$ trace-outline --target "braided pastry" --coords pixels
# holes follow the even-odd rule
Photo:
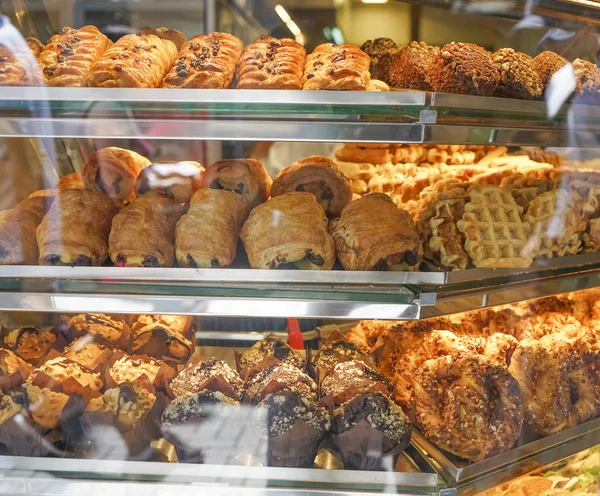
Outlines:
[[[26,38],[27,48],[22,45],[22,50],[12,51],[14,50],[0,43],[0,86],[22,86],[37,85],[41,83],[42,79],[39,74],[36,64],[36,58],[42,50],[43,46],[36,38]]]
[[[366,91],[370,82],[370,57],[355,45],[347,44],[338,46],[331,43],[320,44],[307,58],[302,82],[304,90],[345,90]]]

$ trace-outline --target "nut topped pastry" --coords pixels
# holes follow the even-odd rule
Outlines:
[[[393,87],[390,76],[393,69],[395,58],[400,49],[392,39],[388,38],[379,38],[367,41],[359,48],[371,57],[370,70],[371,77],[382,81]]]
[[[0,349],[0,388],[3,392],[8,393],[15,387],[17,387],[23,383],[29,376],[32,372],[33,368],[31,365],[20,358],[11,351],[7,349]]]
[[[545,90],[555,73],[560,69],[569,63],[567,59],[551,51],[544,51],[532,59],[531,63],[532,67],[537,73],[541,81],[543,89]]]
[[[53,429],[59,426],[62,417],[63,411],[69,400],[69,395],[61,392],[56,392],[30,384],[25,384],[23,388],[27,398],[27,404],[33,420],[41,426],[47,429]]]
[[[250,377],[246,385],[245,398],[255,405],[269,395],[281,390],[288,390],[296,393],[300,395],[304,398],[312,402],[318,402],[317,384],[310,377],[302,372],[297,368],[283,362],[278,362],[258,372]]]
[[[516,51],[511,48],[504,48],[497,51],[492,55],[492,59],[500,75],[498,86],[495,92],[495,96],[533,100],[541,98],[543,88],[541,80],[534,68],[532,62],[532,58],[521,52]]]
[[[215,377],[219,377],[225,380],[231,388],[233,395],[233,399],[240,401],[243,391],[243,383],[238,373],[231,368],[226,362],[214,358],[210,358],[197,364],[190,364],[177,375],[173,380],[171,384],[171,388],[176,397],[179,397],[198,392],[203,389],[207,381]]]
[[[46,361],[41,367],[34,370],[28,379],[27,383],[38,383],[38,374],[43,374],[51,379],[56,383],[61,383],[70,378],[75,379],[82,387],[89,387],[93,390],[98,391],[104,386],[99,374],[93,372],[79,364],[64,357],[60,357]]]
[[[372,362],[371,358],[354,343],[342,339],[334,340],[324,345],[320,349],[315,355],[313,359],[313,367],[317,370],[321,369],[326,370],[332,370],[337,363],[353,360],[357,360],[362,361],[370,365]]]
[[[114,362],[108,371],[108,375],[117,385],[128,382],[133,382],[141,376],[145,376],[152,383],[154,382],[162,365],[160,361],[149,358],[124,356]]]
[[[160,323],[181,334],[186,338],[191,340],[195,338],[194,324],[194,320],[193,316],[181,315],[155,314],[157,315],[138,315],[132,326],[132,331],[136,331],[154,323]]]
[[[64,357],[90,370],[95,371],[103,366],[104,360],[109,360],[112,355],[112,351],[103,345],[94,341],[93,336],[88,335],[77,338],[64,351]]]
[[[278,360],[289,364],[303,371],[306,369],[306,361],[300,354],[295,351],[283,340],[278,338],[272,333],[261,340],[256,342],[253,346],[245,351],[240,358],[240,368],[249,370],[255,368],[267,357],[272,356]]]
[[[4,337],[4,344],[19,357],[26,361],[35,362],[45,358],[57,339],[57,335],[54,331],[46,329],[41,329],[34,327],[26,327],[6,332],[8,333]]]
[[[428,45],[424,42],[411,41],[408,45],[401,48],[398,54],[394,57],[391,65],[388,84],[393,87],[404,88],[427,91],[431,91],[432,89],[426,78],[432,64],[439,52],[440,48]]]
[[[99,313],[89,313],[76,315],[66,320],[69,327],[72,328],[76,335],[80,335],[91,334],[99,337],[115,346],[126,347],[129,341],[130,329],[124,322],[113,319],[106,315]]]

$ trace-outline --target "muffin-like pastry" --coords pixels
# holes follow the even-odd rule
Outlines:
[[[245,399],[253,404],[257,404],[270,394],[283,390],[288,390],[298,394],[309,401],[317,403],[318,399],[317,385],[310,377],[302,372],[297,368],[283,362],[279,362],[272,365],[253,375],[246,384]]]
[[[155,381],[163,364],[158,360],[149,358],[139,357],[123,356],[112,364],[108,371],[108,375],[117,386],[127,382],[133,382],[144,375],[152,384]]]
[[[555,73],[560,69],[569,63],[568,60],[552,51],[544,51],[534,57],[531,63],[532,67],[537,73],[541,81],[543,89],[545,90]]]
[[[26,384],[23,389],[27,397],[27,405],[32,418],[39,425],[46,429],[53,429],[59,427],[64,408],[69,400],[69,395],[61,392],[56,392],[30,384]]]
[[[231,368],[226,362],[214,358],[210,358],[197,364],[191,364],[181,371],[171,384],[171,389],[176,397],[180,397],[199,392],[204,389],[207,381],[219,377],[226,381],[230,388],[231,397],[235,400],[240,400],[243,393],[243,383],[238,373]]]
[[[154,358],[161,359],[173,359],[185,363],[190,357],[193,352],[194,347],[193,343],[178,332],[165,325],[158,323],[154,323],[135,331],[133,337],[132,349],[135,354],[145,354]]]
[[[481,47],[470,43],[457,43],[453,42],[442,47],[433,60],[425,80],[431,87],[433,91],[484,96],[492,96],[497,88],[500,75],[487,51]]]
[[[406,46],[402,47],[397,55],[394,57],[390,72],[389,85],[395,87],[427,91],[432,91],[431,85],[427,82],[426,77],[432,64],[439,52],[440,48],[421,42],[412,41]]]
[[[149,325],[155,323],[159,323],[169,327],[172,330],[181,334],[188,339],[194,341],[195,332],[193,328],[194,320],[193,316],[175,315],[138,315],[132,326],[132,331],[136,331]]]
[[[155,395],[146,388],[137,384],[122,384],[118,387],[105,391],[103,395],[90,400],[85,412],[110,412],[115,416],[115,420],[121,424],[129,426],[134,424],[144,418],[149,413],[153,406],[156,399]]]
[[[590,102],[595,101],[598,99],[600,88],[600,69],[593,63],[579,58],[572,62],[576,80],[576,87],[575,92],[582,101]]]
[[[326,371],[332,369],[337,363],[353,360],[358,360],[364,362],[369,366],[372,362],[371,358],[365,353],[355,344],[351,342],[343,340],[335,340],[323,346],[315,355],[313,359],[313,367],[317,370],[322,369]]]
[[[38,363],[45,358],[57,339],[57,335],[54,331],[46,329],[41,329],[34,327],[26,327],[9,331],[4,337],[4,344],[19,357],[26,361],[33,363]]]
[[[361,393],[378,391],[388,396],[392,393],[392,386],[386,378],[381,374],[360,361],[349,361],[336,364],[331,372],[321,383],[320,391],[322,397],[330,395],[336,407],[350,400]]]
[[[90,388],[98,392],[104,386],[99,373],[94,373],[79,364],[64,357],[59,357],[47,361],[40,367],[34,370],[27,380],[28,383],[36,383],[40,382],[39,374],[43,374],[48,377],[57,384],[62,383],[70,378],[75,379],[81,386]]]
[[[286,342],[278,338],[272,333],[261,340],[257,342],[250,348],[243,353],[240,358],[240,368],[250,370],[256,367],[267,357],[272,356],[281,361],[289,364],[303,371],[306,367],[306,360],[289,346]]]
[[[0,442],[3,446],[7,454],[14,456],[42,456],[47,454],[48,450],[48,443],[44,443],[42,435],[46,429],[33,422],[29,413],[23,404],[24,394],[13,397],[6,394],[0,397]]]
[[[361,50],[368,54],[371,57],[370,70],[371,77],[383,81],[391,86],[390,75],[393,69],[394,56],[401,50],[391,38],[378,38],[374,40],[369,40],[361,46]]]
[[[130,329],[124,322],[113,319],[106,315],[97,313],[90,313],[76,315],[66,321],[75,336],[90,334],[99,337],[115,346],[124,347],[128,345],[130,334]]]
[[[492,60],[500,74],[500,78],[495,92],[495,96],[521,99],[535,100],[541,98],[543,87],[540,77],[534,69],[532,63],[532,58],[526,54],[516,51],[511,48],[503,48],[495,52],[492,56]]]
[[[33,369],[31,365],[20,358],[14,353],[7,349],[2,349],[0,352],[0,390],[7,394],[14,388],[22,384],[29,376]]]
[[[104,363],[109,360],[113,353],[110,349],[94,340],[93,336],[87,335],[79,338],[72,342],[64,351],[64,357],[92,371],[97,371],[104,366]]]

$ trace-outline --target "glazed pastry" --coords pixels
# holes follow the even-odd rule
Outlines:
[[[352,190],[350,181],[341,171],[333,161],[326,157],[320,156],[311,156],[300,160],[282,170],[275,178],[271,190],[271,196],[275,197],[284,193],[299,191],[304,191],[314,194],[326,214],[331,217],[339,215],[346,204],[352,200]]]
[[[94,64],[87,82],[87,86],[100,87],[156,88],[160,86],[164,77],[172,66],[178,53],[175,43],[156,34],[131,34],[122,37],[110,48],[106,51],[99,61]]]
[[[248,215],[248,204],[244,197],[228,190],[212,189],[199,189],[191,198],[189,211],[178,222],[175,231],[175,247],[177,260],[180,266],[185,267],[213,268],[230,266],[235,258],[241,227]]]
[[[277,196],[252,211],[242,229],[241,237],[247,253],[251,267],[257,269],[268,269],[287,268],[317,270],[331,270],[335,261],[335,249],[333,241],[327,232],[328,220],[313,194],[305,192],[293,192]]]
[[[132,151],[114,147],[109,147],[98,150],[89,156],[81,172],[84,183],[87,189],[103,193],[116,201],[131,201],[134,197],[134,191],[137,178],[141,171],[151,163],[148,159]]]
[[[86,188],[81,175],[78,171],[67,175],[61,178],[58,183],[58,189],[82,189]]]
[[[52,348],[57,339],[57,335],[54,331],[46,329],[41,329],[34,327],[24,327],[3,333],[3,337],[4,345],[22,359],[28,362],[35,364],[41,362]]]
[[[37,237],[40,265],[70,265],[99,266],[103,264],[108,254],[107,245],[108,237],[113,216],[117,213],[119,207],[103,194],[81,189],[66,189],[59,192],[52,206],[40,224],[37,229]]]
[[[37,265],[39,255],[36,237],[36,231],[51,205],[53,197],[38,196],[24,200],[11,209],[0,212],[0,265]]]
[[[307,58],[303,78],[303,90],[342,90],[365,91],[370,83],[370,76],[369,67],[371,62],[370,57],[356,46],[351,44],[337,45],[330,43],[320,44]]]
[[[109,256],[115,265],[121,267],[171,267],[175,260],[174,244],[175,240],[175,225],[185,210],[181,204],[166,198],[141,197],[136,199],[124,208],[114,217],[108,243]]]
[[[106,315],[98,313],[89,313],[85,314],[79,314],[65,319],[70,331],[74,338],[89,335],[93,336],[95,340],[105,341],[107,344],[123,348],[128,347],[130,335],[130,329],[124,322],[113,319]]]
[[[88,387],[95,391],[99,391],[104,386],[99,373],[95,373],[76,362],[72,361],[65,357],[59,357],[47,361],[33,372],[28,378],[27,383],[39,385],[41,380],[46,381],[38,376],[41,374],[52,380],[50,387],[51,390],[55,385],[60,384],[69,379],[75,379],[82,387]],[[48,387],[48,383],[43,386]]]
[[[272,181],[263,165],[258,161],[251,159],[229,159],[215,162],[207,168],[202,175],[201,187],[215,189],[224,189],[232,191],[241,195],[246,199],[251,209],[264,202],[269,198]]]
[[[85,87],[94,65],[103,55],[111,44],[110,40],[94,26],[85,26],[78,29],[66,27],[51,38],[38,57],[38,62],[47,86],[68,87]]]
[[[295,367],[302,371],[306,369],[306,361],[301,355],[296,352],[284,341],[271,333],[261,340],[257,342],[243,353],[240,358],[240,366],[242,369],[251,370],[259,366],[266,358],[271,356],[279,360]]]
[[[339,218],[331,222],[330,231],[335,242],[338,258],[346,270],[417,270],[422,260],[423,255],[421,241],[413,221],[408,212],[398,208],[387,195],[379,193],[371,193],[346,205]]]
[[[245,48],[240,60],[237,89],[284,89],[297,90],[302,89],[302,78],[306,57],[306,52],[303,46],[290,38],[278,39],[270,37],[265,37],[257,40]]]
[[[162,162],[152,164],[142,169],[139,174],[136,181],[135,193],[137,197],[146,196],[163,197],[168,198],[180,203],[185,203],[189,202],[192,195],[200,186],[200,178],[204,168],[198,162],[186,161],[184,162]]]
[[[159,359],[173,359],[182,363],[186,363],[193,352],[193,343],[181,334],[160,323],[153,323],[134,332],[133,336],[132,351],[136,354],[144,354]]]
[[[43,46],[36,38],[26,38],[27,45],[29,50],[23,47],[23,53],[14,51],[7,46],[0,44],[0,86],[28,86],[41,84],[43,80],[36,62],[36,58]]]
[[[235,36],[225,33],[216,32],[206,35],[199,35],[192,38],[181,48],[172,68],[163,81],[162,86],[166,88],[206,88],[222,89],[230,86],[238,63],[244,47],[243,42]]]
[[[238,373],[231,368],[226,362],[214,358],[210,358],[197,364],[192,363],[182,370],[175,379],[171,382],[171,389],[176,397],[181,397],[199,392],[206,388],[208,382],[217,378],[224,380],[230,387],[222,393],[238,401],[242,398],[243,390],[243,383]]]
[[[44,46],[39,39],[38,39],[34,37],[26,37],[25,40],[27,44],[31,51],[34,55],[37,58],[44,48]]]

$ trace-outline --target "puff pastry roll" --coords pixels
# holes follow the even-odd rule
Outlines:
[[[313,194],[305,192],[293,192],[280,195],[259,206],[252,211],[242,229],[241,236],[251,267],[257,269],[278,269],[331,270],[335,261],[335,252],[333,240],[328,232],[328,219]]]
[[[109,238],[109,255],[115,266],[154,267],[171,267],[174,263],[175,226],[185,209],[181,204],[166,198],[141,197],[136,199],[126,206],[114,217]]]
[[[138,176],[136,183],[135,193],[137,197],[146,196],[163,197],[171,199],[181,203],[185,203],[189,202],[192,195],[200,186],[201,173],[205,170],[199,162],[187,161],[182,162],[167,162],[155,163],[143,169]]]
[[[352,44],[337,45],[330,43],[320,44],[307,58],[303,78],[303,90],[346,90],[363,91],[368,89],[370,81],[370,57],[357,46]]]
[[[244,89],[302,89],[302,78],[306,56],[305,48],[294,40],[288,38],[280,39],[269,37],[264,37],[247,46],[242,54],[239,67],[237,88]]]
[[[151,87],[159,87],[163,79],[173,64],[177,53],[177,48],[174,42],[154,34],[130,34],[122,37],[111,47],[93,67],[86,85],[96,87],[130,87],[134,88]]]
[[[245,198],[231,191],[219,189],[199,189],[191,198],[189,211],[178,221],[175,233],[177,262],[183,267],[213,268],[230,266],[235,258],[240,230],[249,213],[249,207]]]
[[[207,167],[202,175],[201,184],[201,188],[221,189],[225,189],[233,191],[241,195],[247,200],[248,204],[251,209],[260,204],[265,202],[269,197],[272,183],[271,179],[263,165],[256,160],[250,159],[229,159],[216,162]]]
[[[365,271],[374,270],[403,270],[414,271],[418,269],[423,257],[421,240],[410,215],[405,211],[397,207],[389,196],[379,193],[371,193],[348,204],[343,210],[339,218],[333,220],[330,224],[330,231],[334,239],[338,258],[345,269]]]
[[[323,209],[328,216],[338,216],[346,204],[352,200],[352,193],[351,182],[331,159],[323,156],[311,156],[300,160],[284,169],[277,175],[273,181],[271,192],[272,197],[278,196],[284,193],[296,191],[304,191],[314,194]]]
[[[58,189],[69,189],[73,188],[77,189],[81,189],[86,188],[81,175],[79,172],[75,172],[62,177],[58,183]]]
[[[36,58],[43,46],[36,38],[26,38],[26,42],[29,49],[23,48],[22,52],[20,51],[15,52],[7,46],[0,44],[0,86],[25,86],[38,85],[42,83],[42,77],[37,66]]]
[[[52,37],[38,56],[38,61],[47,86],[68,87],[80,87],[85,86],[93,66],[102,56],[110,45],[111,41],[94,26],[85,26],[79,29],[65,27],[57,34]]]
[[[151,163],[148,159],[132,151],[116,147],[107,147],[99,150],[90,155],[81,171],[81,175],[86,188],[92,191],[102,192],[116,201],[133,200],[136,181],[142,169]]]
[[[172,68],[163,81],[162,86],[168,88],[189,88],[222,89],[230,86],[238,63],[244,47],[243,42],[235,36],[225,33],[215,32],[207,35],[201,35],[191,38],[182,48],[178,55]]]
[[[107,257],[107,243],[113,216],[118,212],[118,205],[104,194],[83,189],[65,189],[59,191],[51,207],[36,230],[40,265],[58,265],[99,266],[103,264]]]
[[[38,265],[38,249],[36,237],[36,230],[49,209],[53,199],[52,197],[40,196],[26,199],[10,209],[0,212],[0,265]]]

